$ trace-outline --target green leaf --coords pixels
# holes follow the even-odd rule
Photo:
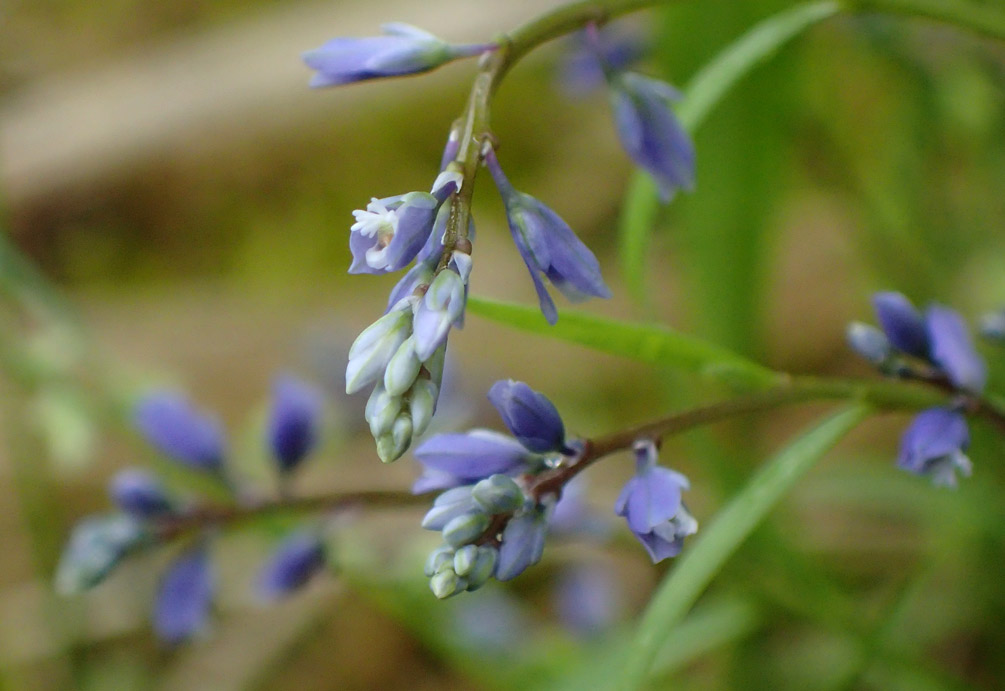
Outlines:
[[[849,431],[862,421],[870,411],[866,406],[857,405],[845,409],[829,417],[796,439],[763,466],[743,490],[733,498],[685,552],[654,594],[626,654],[624,673],[620,682],[620,689],[638,689],[644,684],[654,658],[672,632],[724,564],[776,504],[813,465]]]
[[[840,9],[836,2],[828,0],[798,6],[773,16],[757,24],[739,39],[730,45],[693,77],[677,110],[678,117],[685,129],[693,134],[715,107],[741,79],[769,58],[786,43],[810,26],[837,13]],[[637,171],[629,181],[619,220],[620,258],[625,282],[634,300],[646,310],[650,308],[649,291],[646,279],[646,259],[650,245],[650,237],[658,219],[660,204],[657,187],[649,176]]]
[[[467,307],[470,313],[516,328],[648,363],[696,373],[706,377],[721,380],[738,389],[759,388],[777,384],[780,375],[727,349],[691,336],[677,332],[660,325],[625,322],[574,311],[562,311],[554,327],[548,324],[537,308],[470,296]]]
[[[701,125],[712,110],[741,79],[776,53],[782,46],[813,25],[836,14],[841,9],[836,1],[826,0],[797,6],[772,16],[756,24],[746,33],[720,53],[694,76],[685,89],[685,96],[677,110],[678,118],[686,129],[693,132]]]

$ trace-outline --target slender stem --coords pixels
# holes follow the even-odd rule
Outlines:
[[[304,497],[288,497],[239,506],[223,506],[215,505],[199,506],[180,514],[165,517],[156,521],[154,531],[160,539],[167,540],[192,531],[210,526],[230,527],[276,514],[325,512],[342,511],[362,506],[369,508],[405,508],[428,504],[429,497],[398,490],[365,490]]]

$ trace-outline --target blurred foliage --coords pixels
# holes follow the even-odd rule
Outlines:
[[[647,256],[652,286],[647,315],[783,370],[862,374],[842,345],[843,323],[868,316],[872,290],[900,289],[920,303],[937,299],[973,316],[1005,304],[1005,47],[934,23],[878,16],[843,16],[815,27],[737,87],[697,134],[698,188],[660,212]],[[141,372],[192,366],[181,376],[235,424],[277,365],[292,363],[328,382],[345,345],[381,304],[392,280],[345,276],[349,214],[369,199],[428,185],[450,123],[464,103],[467,71],[458,68],[449,79],[375,87],[366,111],[345,113],[336,93],[317,93],[331,108],[300,128],[243,134],[204,153],[157,151],[129,170],[6,210],[14,239],[88,316],[111,360],[133,361]],[[547,592],[547,569],[507,590],[497,586],[444,607],[429,597],[418,566],[424,545],[412,515],[352,525],[361,537],[343,542],[342,577],[272,611],[255,610],[243,589],[262,556],[262,544],[229,537],[220,559],[226,591],[212,640],[174,651],[158,650],[145,625],[154,569],[144,562],[72,604],[45,594],[59,545],[75,519],[104,506],[104,480],[116,468],[147,456],[98,403],[106,384],[37,390],[37,380],[2,378],[0,534],[8,548],[0,589],[0,688],[515,688],[534,675],[542,685],[593,669],[630,631],[583,643],[558,629]],[[996,688],[1005,676],[1005,586],[997,576],[1005,544],[1005,442],[991,430],[975,425],[972,453],[976,474],[955,493],[939,491],[890,467],[903,416],[873,421],[805,480],[727,564],[681,629],[691,657],[669,648],[653,685],[678,689]],[[632,172],[619,153],[603,96],[570,103],[555,86],[552,65],[557,49],[547,48],[515,71],[499,93],[495,125],[512,181],[557,209],[597,252],[618,299],[587,308],[620,318],[638,317],[614,271],[619,198]],[[693,378],[654,376],[651,368],[472,320],[453,337],[468,420],[495,427],[482,402],[487,382],[501,375],[528,378],[554,398],[575,433],[607,431],[720,393]],[[3,91],[72,68],[130,59],[148,40],[167,41],[232,23],[283,3],[24,0],[6,6]],[[663,455],[692,478],[695,514],[704,522],[759,462],[808,419],[804,411],[787,411],[669,441]],[[679,85],[754,22],[792,3],[711,1],[668,6],[649,25],[657,51],[647,67]],[[533,299],[489,183],[478,181],[475,290],[508,300]],[[377,468],[370,447],[336,424],[323,463],[300,479],[304,492],[348,485],[405,486],[411,467]],[[476,597],[501,594],[530,633],[519,656],[497,640],[473,650],[453,616]],[[651,568],[640,549],[613,545],[635,615],[667,565]],[[593,498],[605,513],[628,470],[615,462],[596,469]],[[51,334],[44,312],[7,313],[0,314],[4,334]],[[74,447],[94,446],[86,473],[46,464],[53,432],[72,466]],[[999,391],[1005,377],[1002,353],[987,349]],[[247,426],[231,425],[238,440],[257,436],[260,415]],[[337,400],[348,418],[360,417],[362,401]],[[83,440],[95,419],[105,424],[98,440]],[[548,549],[574,561],[577,546]]]

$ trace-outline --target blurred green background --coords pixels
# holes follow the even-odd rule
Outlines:
[[[416,511],[365,513],[336,525],[343,572],[281,606],[254,605],[249,586],[269,537],[239,531],[216,540],[220,583],[216,623],[206,639],[172,652],[159,648],[148,628],[149,601],[164,554],[136,560],[82,599],[56,598],[50,588],[52,570],[72,523],[107,506],[104,485],[117,468],[155,459],[123,421],[130,397],[147,385],[172,383],[222,415],[241,471],[268,482],[260,440],[268,387],[276,370],[292,370],[325,386],[331,396],[325,448],[295,483],[304,495],[339,488],[406,487],[417,470],[411,459],[381,467],[362,423],[363,398],[339,395],[345,352],[357,333],[381,312],[394,277],[348,277],[347,226],[367,200],[427,187],[450,125],[463,107],[473,64],[457,63],[428,76],[312,92],[298,54],[336,35],[370,35],[382,21],[405,20],[457,41],[479,41],[561,3],[269,2],[15,0],[0,9],[0,186],[9,237],[56,285],[80,320],[69,319],[45,291],[9,287],[0,313],[5,367],[0,389],[0,689],[243,688],[557,688],[595,657],[618,640],[669,563],[653,568],[625,531],[604,547],[575,541],[549,546],[544,563],[516,582],[440,604],[428,592],[418,563],[433,541],[418,529]],[[970,318],[1005,305],[1005,46],[928,22],[877,16],[841,16],[814,28],[741,83],[697,134],[698,185],[659,216],[648,254],[649,305],[634,304],[618,271],[618,213],[631,168],[618,147],[605,97],[570,99],[555,81],[561,44],[545,46],[512,71],[492,110],[501,159],[515,185],[552,205],[597,253],[616,298],[585,308],[621,318],[660,320],[792,372],[872,376],[843,345],[846,321],[871,318],[868,295],[883,288],[954,305]],[[904,415],[872,420],[825,460],[729,563],[660,664],[656,688],[999,689],[1005,679],[1005,587],[998,575],[1005,555],[1005,441],[974,425],[974,476],[956,492],[940,491],[891,467]],[[472,317],[451,339],[455,402],[442,425],[501,427],[483,394],[501,376],[525,380],[554,399],[572,433],[594,435],[724,394],[684,376],[523,334]],[[669,440],[662,455],[692,480],[691,512],[706,522],[761,461],[819,409],[779,411]],[[645,69],[680,84],[756,21],[792,3],[713,0],[670,7],[625,20],[655,46]],[[530,302],[534,292],[506,228],[502,205],[485,177],[476,194],[475,294]],[[622,610],[610,630],[584,640],[561,631],[551,590],[564,565],[603,564],[619,575]],[[605,516],[632,466],[626,455],[591,470],[590,498]],[[492,639],[478,639],[463,621],[496,623]],[[1001,391],[1001,353],[988,352]]]

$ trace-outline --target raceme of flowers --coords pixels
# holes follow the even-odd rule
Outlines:
[[[848,325],[848,339],[851,347],[886,375],[935,383],[959,394],[952,405],[925,410],[917,415],[902,436],[897,465],[904,470],[929,477],[936,485],[956,486],[957,474],[969,476],[973,467],[965,452],[969,444],[969,433],[964,411],[969,401],[983,393],[987,380],[987,367],[974,347],[966,322],[957,311],[933,303],[922,313],[904,295],[894,292],[880,292],[872,297],[880,328],[858,322]],[[988,323],[992,318],[985,318],[985,333]]]
[[[197,521],[200,505],[195,499],[171,493],[158,476],[141,469],[131,468],[120,471],[110,482],[109,493],[116,511],[85,518],[75,527],[57,569],[56,586],[61,593],[77,593],[100,583],[126,556],[174,540],[182,544],[161,578],[152,613],[154,630],[165,643],[177,644],[200,632],[206,626],[216,587],[211,555],[212,531]],[[222,427],[215,418],[197,409],[185,396],[172,392],[157,392],[144,397],[135,408],[135,424],[149,443],[172,461],[212,477],[229,492],[232,504],[237,507],[252,501],[250,488],[240,487],[227,464],[226,443]],[[279,481],[287,480],[317,445],[323,397],[316,389],[288,375],[275,378],[265,438]],[[256,591],[262,600],[269,601],[285,597],[305,584],[325,566],[325,548],[319,528],[307,527],[292,531],[281,540],[257,576]],[[194,526],[188,535],[180,528],[189,522]]]
[[[461,147],[460,134],[454,129],[448,139],[438,175],[429,192],[417,191],[386,198],[373,198],[365,209],[353,212],[356,222],[350,227],[351,273],[383,274],[411,267],[392,290],[385,315],[363,331],[352,346],[345,375],[348,394],[373,387],[364,413],[383,463],[397,460],[428,427],[438,398],[449,330],[462,325],[472,264],[473,223],[460,237],[447,242],[447,228],[464,184],[462,161],[456,159]],[[637,55],[638,46],[597,39],[583,42],[576,59],[578,73],[600,75],[609,88],[618,134],[627,153],[655,179],[665,201],[679,188],[691,189],[694,179],[694,150],[689,138],[675,118],[670,105],[679,95],[669,84],[625,70]],[[538,199],[514,189],[504,173],[489,138],[474,141],[502,196],[512,236],[537,292],[542,313],[550,324],[559,318],[546,281],[572,301],[611,296],[595,256],[557,214]],[[402,24],[385,25],[385,36],[366,38],[337,38],[303,55],[307,65],[316,71],[311,86],[330,86],[428,71],[448,61],[497,50],[496,44],[453,45],[421,30]],[[484,132],[466,135],[484,138]]]
[[[444,542],[428,556],[425,568],[433,593],[441,599],[466,591],[479,590],[491,577],[501,581],[513,579],[542,558],[548,532],[569,526],[575,495],[563,496],[566,484],[548,482],[555,473],[575,465],[581,452],[581,442],[567,439],[562,419],[551,401],[522,382],[498,381],[487,394],[513,437],[480,428],[461,434],[443,434],[432,437],[419,446],[414,454],[425,470],[412,488],[415,493],[444,489],[424,517],[422,527],[440,532]],[[681,502],[681,493],[690,486],[685,476],[657,465],[657,451],[651,439],[636,442],[637,472],[620,493],[615,509],[656,562],[679,553],[685,537],[697,531],[697,523]]]

